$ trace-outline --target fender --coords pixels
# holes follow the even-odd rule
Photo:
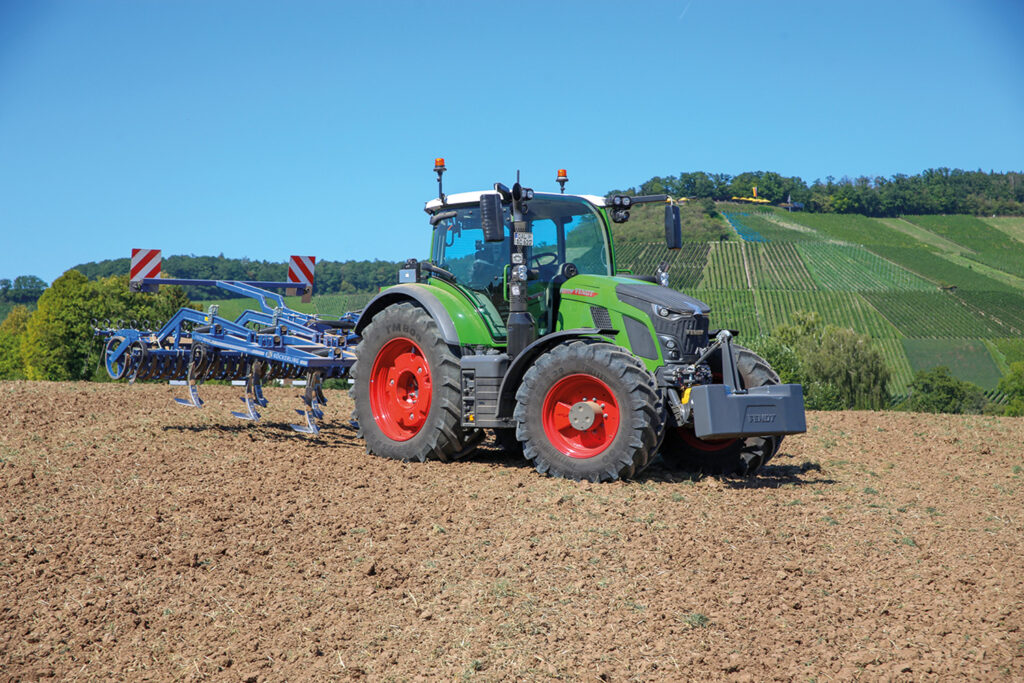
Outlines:
[[[499,391],[498,417],[503,418],[511,418],[515,405],[515,394],[523,377],[528,369],[532,366],[537,357],[551,348],[567,341],[580,338],[604,337],[606,341],[612,341],[617,332],[615,330],[595,328],[576,328],[552,333],[539,338],[524,349],[512,362],[502,381]]]
[[[413,284],[400,284],[382,291],[372,299],[364,308],[361,313],[354,332],[361,335],[363,330],[377,313],[390,305],[404,301],[413,301],[425,309],[438,325],[443,339],[448,345],[459,346],[460,342],[455,326],[450,314],[435,294],[429,291],[425,286]]]

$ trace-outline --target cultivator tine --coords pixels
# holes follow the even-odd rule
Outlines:
[[[261,362],[258,360],[253,360],[246,363],[247,370],[245,394],[241,399],[247,408],[245,413],[232,411],[232,415],[241,419],[256,421],[260,419],[260,415],[256,409],[256,405],[266,407],[266,400],[262,397],[261,378]]]
[[[128,382],[134,384],[137,380],[142,380],[146,379],[146,370],[142,367],[146,364],[147,356],[146,347],[144,343],[137,341],[132,343],[128,351],[129,355],[128,363],[131,362],[131,374]]]
[[[201,345],[195,345],[192,349],[189,359],[187,381],[188,399],[175,398],[176,403],[180,405],[201,408],[204,402],[198,396],[197,384],[202,380],[209,363],[209,354],[205,346]]]
[[[189,394],[189,399],[175,398],[175,400],[179,405],[201,408],[204,402],[202,400],[198,395],[197,386],[194,382],[190,382],[187,386],[187,390]]]
[[[306,425],[300,425],[294,424],[290,425],[294,430],[301,433],[318,434],[317,420],[324,418],[321,406],[323,370],[310,370],[307,374],[307,381],[305,391],[301,398],[306,408],[295,411],[306,418]]]

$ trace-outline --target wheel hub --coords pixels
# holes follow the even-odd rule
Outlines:
[[[573,428],[580,431],[584,431],[590,429],[598,418],[604,414],[603,407],[595,401],[581,401],[574,404],[569,411],[569,421]]]

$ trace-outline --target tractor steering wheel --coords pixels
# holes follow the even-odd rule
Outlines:
[[[532,266],[535,262],[537,268],[552,265],[558,262],[558,255],[553,252],[540,252],[532,255],[529,260],[529,261]],[[547,261],[542,263],[541,258],[549,257]]]

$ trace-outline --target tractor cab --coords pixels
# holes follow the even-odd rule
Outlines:
[[[528,204],[524,217],[531,244],[523,245],[521,261],[527,268],[526,290],[527,306],[537,325],[537,333],[541,336],[557,328],[558,291],[561,284],[577,274],[608,275],[612,273],[611,251],[606,229],[594,201],[600,198],[537,193]],[[509,312],[509,295],[510,269],[516,260],[513,235],[512,210],[503,206],[501,218],[503,237],[501,241],[485,239],[481,216],[480,198],[485,193],[475,192],[449,196],[444,206],[438,199],[428,203],[426,209],[434,212],[431,262],[454,275],[454,282],[476,300],[497,339],[506,337],[505,322]]]

